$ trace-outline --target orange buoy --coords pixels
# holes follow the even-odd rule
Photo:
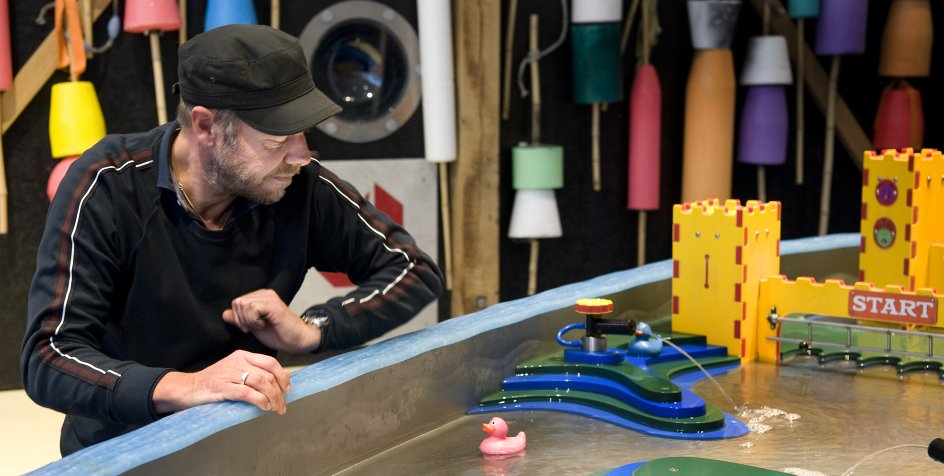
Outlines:
[[[692,202],[715,198],[723,199],[730,198],[733,154],[735,105],[736,86],[732,51],[727,49],[696,51],[686,89],[686,101],[684,129],[682,202]]]

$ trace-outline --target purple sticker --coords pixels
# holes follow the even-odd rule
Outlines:
[[[876,188],[876,197],[878,202],[882,205],[888,206],[894,203],[898,196],[898,191],[897,186],[892,180],[884,179],[880,180]]]

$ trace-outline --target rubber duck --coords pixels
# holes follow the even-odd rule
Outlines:
[[[487,423],[482,423],[482,429],[490,435],[480,442],[479,448],[482,453],[488,455],[505,455],[515,453],[523,450],[526,445],[526,436],[524,432],[519,432],[515,437],[507,437],[508,433],[508,427],[506,422],[500,417],[494,417]]]
[[[628,345],[628,354],[638,356],[653,356],[657,355],[661,352],[663,345],[662,340],[657,336],[653,339],[650,338],[654,335],[649,325],[643,322],[636,324],[635,337]]]

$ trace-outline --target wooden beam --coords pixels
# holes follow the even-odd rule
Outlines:
[[[57,41],[55,32],[51,32],[34,52],[17,73],[12,86],[0,96],[0,108],[2,108],[2,129],[0,133],[5,133],[35,96],[46,84],[56,68]],[[111,5],[112,0],[93,0],[92,13],[94,19],[99,18],[106,8]]]
[[[499,298],[499,173],[500,93],[500,50],[501,0],[455,0],[453,11],[456,47],[456,76],[458,127],[458,159],[450,166],[453,195],[452,204],[455,276],[451,303],[453,316],[474,312],[497,303]]]
[[[782,35],[786,38],[791,58],[795,63],[799,52],[804,55],[804,80],[810,93],[818,107],[825,113],[827,102],[829,79],[819,62],[816,56],[804,41],[801,53],[796,50],[796,40],[797,34],[795,26],[789,17],[785,15],[771,15],[770,22],[772,33]],[[841,96],[837,96],[835,104],[835,128],[841,141],[856,165],[861,170],[863,166],[863,159],[864,151],[872,149],[871,140],[862,128]],[[752,6],[759,13],[763,12],[764,5],[769,0],[751,0]],[[785,10],[780,1],[781,10]]]

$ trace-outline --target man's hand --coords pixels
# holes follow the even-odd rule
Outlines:
[[[285,350],[296,353],[305,353],[317,348],[322,337],[320,328],[306,324],[294,313],[288,307],[272,289],[261,289],[233,299],[232,308],[223,312],[222,317],[225,322],[236,326],[245,333],[251,333],[261,342],[268,347],[277,350]]]
[[[206,403],[217,402],[228,400],[248,402],[266,411],[273,411],[281,415],[286,412],[285,393],[291,390],[290,373],[282,368],[275,358],[266,355],[239,350],[201,371],[194,373],[170,372],[159,380],[154,390],[153,399],[155,410],[159,413],[165,413],[181,410]]]

